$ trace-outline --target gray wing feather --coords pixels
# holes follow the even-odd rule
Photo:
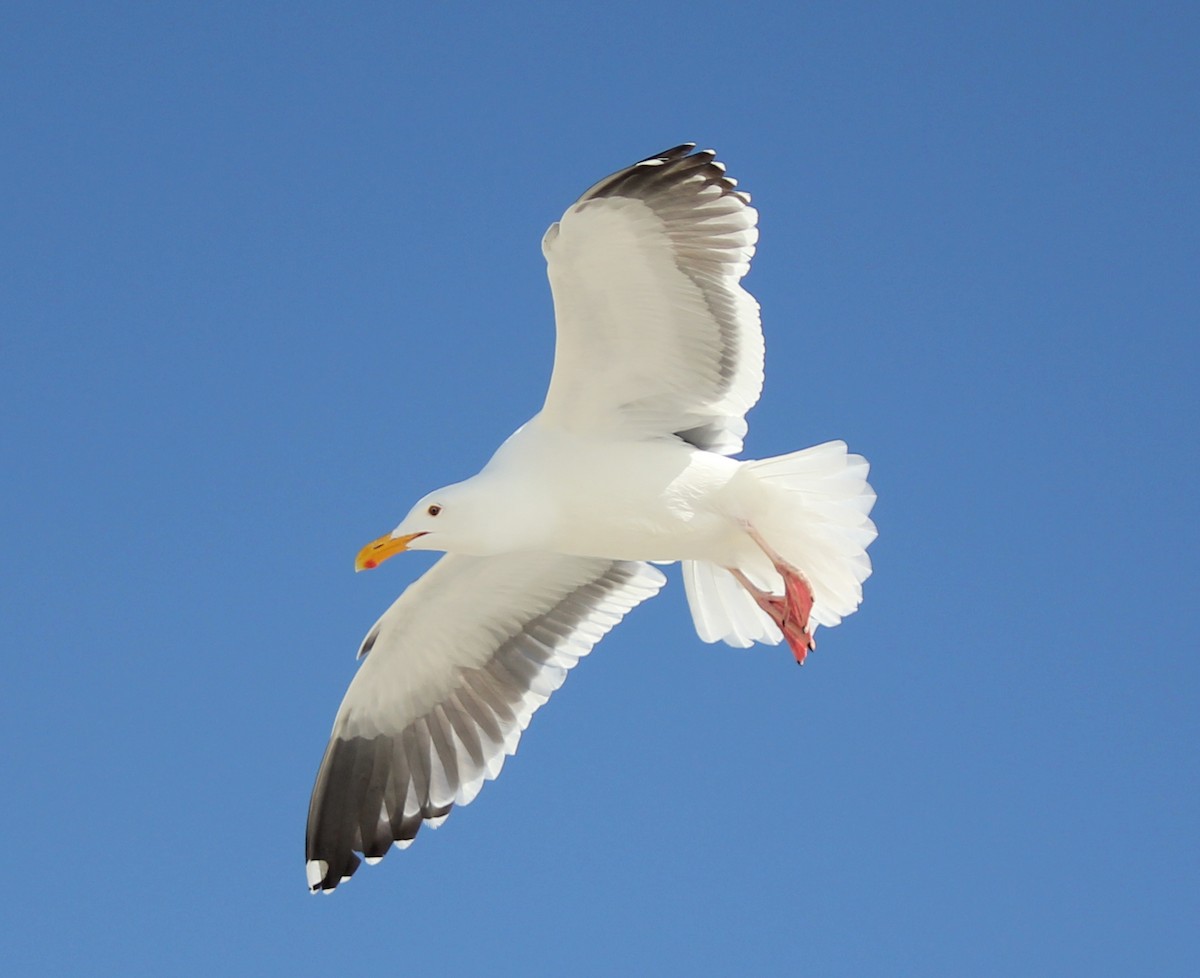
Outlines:
[[[597,411],[608,391],[617,399],[608,406],[628,424],[650,435],[671,433],[700,448],[729,455],[739,450],[746,430],[744,415],[760,396],[763,377],[763,346],[757,303],[738,283],[748,270],[757,239],[757,214],[710,149],[696,152],[690,142],[664,151],[610,176],[591,187],[547,233],[542,246],[549,262],[559,330],[559,350],[544,412],[578,425]],[[628,203],[639,202],[654,216],[652,227]]]
[[[649,564],[544,554],[518,554],[485,558],[446,556],[404,594],[371,630],[363,646],[366,657],[343,702],[317,776],[309,811],[307,853],[310,888],[330,891],[357,870],[361,854],[372,862],[382,857],[393,844],[403,848],[412,841],[423,823],[440,824],[454,805],[471,802],[485,780],[496,777],[533,714],[563,682],[567,673],[624,614],[662,587],[664,576]]]

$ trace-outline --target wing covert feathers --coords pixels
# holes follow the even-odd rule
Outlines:
[[[567,672],[634,606],[657,592],[666,578],[649,564],[541,554],[516,554],[489,558],[446,556],[401,596],[370,632],[362,650],[366,657],[344,699],[318,773],[310,805],[307,838],[307,870],[310,889],[330,891],[355,872],[362,856],[376,862],[394,845],[405,848],[424,824],[439,825],[455,804],[469,804],[485,780],[496,778],[533,714],[563,682]]]
[[[596,183],[551,227],[542,241],[555,302],[557,342],[554,370],[542,415],[543,419],[580,432],[620,432],[623,436],[652,438],[672,434],[706,450],[729,454],[739,451],[746,428],[744,416],[762,391],[763,345],[757,302],[738,284],[749,268],[757,239],[757,214],[711,150],[694,151],[694,144],[683,144],[643,160]]]

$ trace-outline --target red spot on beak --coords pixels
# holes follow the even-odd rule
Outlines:
[[[378,564],[375,560],[369,559],[364,561],[362,565],[364,569],[372,569],[377,568]]]

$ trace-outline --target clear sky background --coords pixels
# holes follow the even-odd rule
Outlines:
[[[10,974],[867,975],[1192,975],[1200,973],[1197,553],[1199,13],[1193,3],[611,3],[601,4],[6,3],[0,19],[0,316],[3,673],[0,927]],[[746,284],[762,302],[768,349],[766,391],[750,418],[748,456],[769,456],[839,436],[872,460],[880,536],[864,605],[798,671],[787,649],[707,647],[694,636],[679,579],[614,631],[535,718],[516,756],[473,804],[326,898],[306,892],[302,844],[309,790],[361,636],[428,560],[417,554],[356,577],[352,557],[429,488],[469,475],[541,403],[553,353],[551,307],[538,242],[546,226],[598,177],[685,139],[714,146],[761,210],[761,250]]]

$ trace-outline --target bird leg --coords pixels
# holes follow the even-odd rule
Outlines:
[[[814,601],[812,587],[802,573],[778,554],[753,527],[747,524],[746,531],[772,562],[783,581],[785,594],[781,596],[757,587],[739,569],[731,568],[730,572],[781,631],[793,653],[797,664],[803,664],[808,652],[815,649],[816,644],[809,627],[809,619]]]

